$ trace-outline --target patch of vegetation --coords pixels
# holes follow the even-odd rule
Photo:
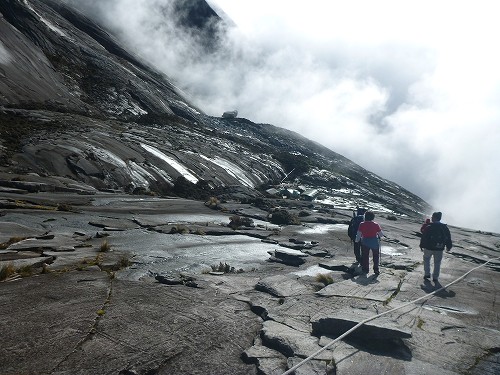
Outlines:
[[[419,317],[417,317],[417,326],[419,329],[423,329],[422,328],[424,324],[424,321]]]
[[[225,263],[220,262],[219,265],[211,265],[212,271],[214,272],[233,273],[240,273],[244,272],[243,269],[236,270],[235,268]]]
[[[311,213],[307,211],[302,210],[302,211],[299,212],[298,216],[301,217],[306,217],[311,215]]]
[[[386,219],[392,221],[397,221],[397,217],[393,215],[388,215],[387,214]]]
[[[178,224],[174,226],[171,229],[169,233],[172,234],[189,234],[190,232],[189,228],[184,225]]]
[[[4,250],[8,248],[9,246],[13,244],[24,240],[28,238],[26,237],[11,237],[7,242],[1,243],[0,244],[0,250]]]
[[[99,250],[99,252],[107,252],[111,250],[111,247],[106,238],[101,244]]]
[[[87,266],[92,266],[96,265],[99,266],[102,262],[102,258],[101,254],[100,254],[96,256],[96,257],[89,260],[90,259],[84,259],[81,263],[82,265]]]
[[[216,197],[210,197],[205,203],[206,206],[212,209],[216,210],[221,209],[220,204],[220,202],[218,198]]]
[[[326,274],[318,274],[316,277],[316,281],[323,283],[326,286],[331,284],[334,282],[332,277],[330,275]]]
[[[119,268],[120,269],[128,267],[133,264],[127,256],[121,256],[117,264],[117,265]]]
[[[69,268],[66,268],[62,271],[57,271],[60,272],[66,272],[74,270],[82,271],[92,266],[97,266],[101,268],[103,258],[103,254],[99,254],[94,258],[84,258],[80,263]],[[121,262],[119,260],[119,262],[117,264]],[[56,271],[51,271],[54,272]]]
[[[400,292],[402,284],[403,284],[403,279],[401,278],[395,291],[388,297],[386,301],[383,302],[384,307],[385,306],[389,304],[397,295]]]
[[[272,213],[270,218],[270,222],[274,224],[283,225],[299,225],[301,224],[300,220],[297,215],[293,214],[286,210],[279,210]]]
[[[60,211],[68,212],[72,212],[73,210],[72,206],[66,203],[59,203],[57,206],[57,210]]]
[[[32,265],[27,265],[17,269],[17,273],[18,273],[23,277],[28,277],[33,275],[35,271]]]
[[[57,208],[53,206],[42,205],[29,202],[21,200],[17,200],[16,199],[15,204],[17,208],[35,209],[42,210],[56,210]]]
[[[2,266],[2,268],[0,270],[0,281],[6,280],[8,278],[16,273],[16,270],[12,263],[9,263],[9,264]]]
[[[254,223],[252,219],[246,217],[242,217],[238,215],[234,215],[229,218],[231,222],[227,225],[233,229],[237,229],[241,227],[253,227]]]

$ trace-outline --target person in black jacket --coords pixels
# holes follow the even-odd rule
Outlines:
[[[450,231],[446,224],[441,223],[442,213],[440,212],[433,212],[431,219],[431,223],[422,234],[420,243],[420,247],[423,252],[424,274],[424,279],[428,280],[431,276],[430,271],[430,262],[431,258],[434,258],[434,266],[432,276],[433,282],[438,282],[443,254],[445,247],[446,251],[450,251],[452,247],[452,243]]]
[[[364,221],[364,214],[367,210],[362,208],[357,208],[356,215],[352,218],[348,227],[348,236],[350,237],[351,241],[354,245],[353,249],[356,261],[356,262],[360,264],[362,260],[361,249],[361,241],[356,241],[356,237],[359,226],[362,221]]]

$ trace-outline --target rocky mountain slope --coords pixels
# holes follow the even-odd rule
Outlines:
[[[181,374],[285,374],[296,368],[295,374],[498,374],[500,366],[499,307],[499,235],[450,226],[454,247],[444,255],[439,281],[424,280],[419,238],[422,214],[431,208],[418,197],[391,182],[373,174],[335,152],[285,129],[232,116],[211,117],[191,103],[170,79],[127,51],[106,30],[65,4],[87,4],[73,0],[1,0],[0,5],[0,328],[0,374],[120,374],[124,375]],[[346,229],[354,207],[359,204],[374,209],[386,236],[381,245],[380,274],[364,274],[356,263]],[[203,0],[170,0],[177,17],[174,22],[183,32],[196,34],[205,53],[217,53],[220,19]],[[339,334],[361,324],[360,329],[338,341]]]
[[[313,189],[326,202],[348,208],[360,204],[388,213],[414,215],[430,211],[428,205],[418,197],[397,185],[367,171],[340,155],[295,133],[266,124],[256,124],[246,119],[207,116],[198,108],[163,74],[126,51],[115,38],[97,24],[63,2],[52,0],[7,0],[0,3],[0,75],[0,149],[1,171],[22,175],[24,179],[67,177],[66,187],[85,186],[86,190],[150,191],[161,194],[172,194],[181,190],[199,191],[185,195],[193,197],[216,195],[230,186],[240,186],[251,196],[284,180],[293,188]],[[219,19],[204,1],[176,2],[179,15],[178,26],[189,32],[196,32],[216,42],[218,35],[210,22],[202,23],[203,17]],[[179,189],[174,186],[181,176],[180,184],[191,189]]]

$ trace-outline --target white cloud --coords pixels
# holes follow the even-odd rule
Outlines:
[[[220,116],[225,110],[238,109],[240,115],[256,122],[269,123],[294,130],[326,146],[385,178],[392,180],[427,200],[444,213],[443,219],[451,224],[500,232],[500,213],[494,209],[500,200],[500,158],[496,149],[500,144],[500,64],[496,38],[500,33],[493,2],[482,0],[472,2],[440,1],[356,0],[345,2],[325,0],[213,0],[237,23],[224,54],[199,56],[189,40],[174,35],[166,13],[158,12],[158,4],[168,4],[166,0],[109,0],[82,2],[78,5],[93,10],[141,55],[175,79],[205,112]]]

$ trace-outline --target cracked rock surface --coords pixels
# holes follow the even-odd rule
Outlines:
[[[0,212],[0,268],[10,266],[16,271],[0,283],[0,319],[2,323],[2,344],[0,348],[0,374],[127,374],[280,374],[332,342],[335,338],[365,320],[438,290],[435,295],[368,322],[297,369],[295,374],[399,373],[485,374],[498,372],[499,330],[499,261],[493,261],[443,290],[439,289],[485,261],[498,256],[500,235],[450,227],[455,246],[444,258],[439,283],[424,282],[417,231],[420,224],[417,220],[402,217],[394,221],[381,216],[375,217],[389,237],[382,245],[381,275],[361,275],[355,263],[345,224],[304,223],[297,225],[227,229],[231,214],[222,210],[211,210],[201,202],[177,198],[162,198],[105,193],[81,194],[23,193],[23,199],[37,202],[37,207],[4,208]],[[295,255],[303,264],[271,261],[272,257]],[[349,212],[334,210],[331,217],[341,223],[347,220]],[[49,208],[72,201],[72,211],[60,211]],[[304,245],[302,250],[284,248],[291,243]],[[210,269],[219,264],[232,266],[232,270]],[[10,200],[17,193],[3,192],[1,199]],[[187,231],[174,233],[168,228],[185,226]],[[308,254],[312,242],[317,252]],[[102,250],[104,241],[110,248]]]

